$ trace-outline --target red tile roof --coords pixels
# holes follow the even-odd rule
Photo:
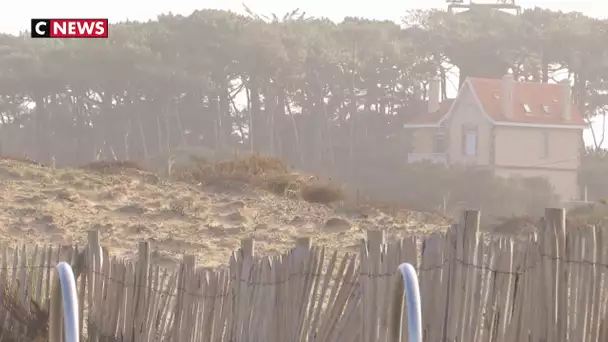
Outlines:
[[[503,114],[501,109],[502,103],[500,99],[501,93],[502,79],[467,78],[468,81],[486,113],[495,121],[505,122],[554,125],[587,125],[575,105],[571,103],[571,119],[566,121],[562,116],[563,108],[562,84],[547,84],[532,82],[515,82],[513,98],[514,98],[513,114],[512,118],[507,119]],[[442,102],[439,110],[433,113],[424,114],[407,121],[406,125],[414,125],[437,124],[449,111],[454,99],[449,99]],[[525,112],[524,103],[529,107],[530,113]],[[544,111],[546,106],[548,112]]]
[[[468,78],[468,80],[487,114],[495,121],[538,124],[567,125],[587,125],[577,108],[571,102],[571,119],[567,120],[562,117],[564,104],[563,99],[563,85],[559,84],[546,84],[535,82],[515,82],[513,98],[514,99],[513,114],[512,118],[506,118],[503,114],[501,108],[501,98],[500,100],[502,80],[498,79]],[[524,104],[529,107],[531,113],[527,113],[524,108]],[[547,106],[548,112],[546,112],[543,106]]]

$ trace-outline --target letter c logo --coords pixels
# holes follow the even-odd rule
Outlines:
[[[44,21],[41,21],[35,24],[35,30],[38,35],[44,35],[46,31],[43,29],[40,28],[42,27],[46,27],[47,25],[48,24]]]

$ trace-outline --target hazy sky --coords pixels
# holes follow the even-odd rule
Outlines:
[[[12,1],[0,11],[0,32],[15,33],[29,28],[29,20],[33,18],[76,17],[109,18],[111,22],[121,21],[126,19],[137,20],[144,20],[155,18],[158,14],[170,12],[186,15],[197,9],[210,8],[228,10],[243,13],[243,0],[204,0],[200,1],[188,0],[153,1],[131,0],[109,0],[94,2],[75,0],[50,1],[46,0],[31,0],[29,1]],[[346,16],[355,16],[373,19],[386,19],[399,22],[407,10],[419,8],[446,8],[446,1],[436,0],[375,0],[371,1],[321,0],[249,0],[244,2],[256,13],[281,15],[297,8],[309,15],[327,17],[338,22]],[[591,16],[608,18],[608,2],[604,0],[563,0],[559,1],[545,0],[520,0],[516,3],[524,8],[539,7],[565,11],[579,11]],[[590,144],[590,135],[586,134],[585,140]],[[490,2],[487,0],[478,0],[475,2]]]
[[[0,11],[0,32],[18,32],[29,27],[29,18],[36,17],[46,18],[51,17],[107,17],[114,21],[119,21],[127,18],[137,20],[153,18],[160,13],[172,12],[182,14],[190,14],[194,9],[208,8],[223,9],[242,12],[242,0],[173,0],[169,1],[109,0],[95,2],[76,0],[49,1],[45,0],[31,0],[29,1],[12,1]],[[283,14],[298,7],[313,16],[324,16],[334,20],[340,20],[347,16],[358,16],[377,19],[388,19],[398,21],[408,9],[419,8],[445,8],[446,2],[439,0],[375,0],[371,1],[335,0],[246,0],[245,3],[256,12],[268,14],[270,13]],[[608,2],[600,0],[564,0],[560,1],[542,0],[520,0],[516,3],[523,7],[539,7],[557,9],[565,11],[579,11],[593,16],[608,17]],[[484,2],[489,0],[477,0],[477,2]]]

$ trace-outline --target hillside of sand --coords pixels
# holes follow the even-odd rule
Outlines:
[[[329,205],[310,203],[297,199],[290,199],[244,183],[229,181],[204,186],[165,179],[149,172],[133,169],[122,169],[118,172],[105,172],[82,169],[57,169],[14,160],[0,159],[0,246],[7,246],[11,249],[20,244],[85,244],[88,230],[99,230],[102,242],[112,254],[131,258],[139,241],[151,241],[153,261],[168,267],[173,266],[183,253],[196,255],[199,266],[215,267],[226,263],[242,238],[253,237],[256,241],[256,251],[263,255],[283,252],[293,247],[295,237],[311,236],[315,244],[355,252],[367,229],[385,229],[389,238],[413,235],[426,235],[445,228],[447,224],[429,214],[400,210],[389,213],[370,207],[364,209],[341,203]]]

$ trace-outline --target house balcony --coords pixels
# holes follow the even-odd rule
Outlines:
[[[408,163],[424,162],[423,161],[434,163],[447,165],[448,158],[446,153],[408,153]]]

